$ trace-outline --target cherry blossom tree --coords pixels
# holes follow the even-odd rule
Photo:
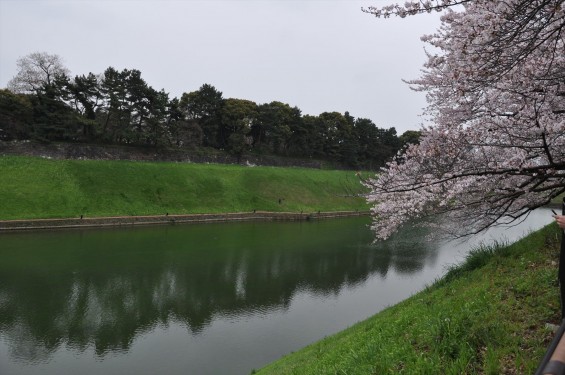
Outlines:
[[[432,47],[420,78],[408,82],[414,90],[426,92],[428,104],[425,114],[431,123],[423,127],[420,143],[411,145],[384,168],[379,175],[365,182],[371,190],[367,200],[373,205],[374,227],[378,238],[386,238],[408,220],[441,217],[445,220],[428,220],[455,236],[476,233],[498,223],[511,223],[524,218],[531,211],[546,204],[565,190],[565,5],[563,0],[465,0],[409,1],[403,6],[393,5],[380,8],[371,7],[363,10],[378,17],[403,16],[434,11],[443,11],[441,27],[433,34],[421,38]]]
[[[64,65],[61,57],[55,54],[49,54],[45,52],[35,52],[18,59],[17,62],[18,72],[8,83],[8,87],[12,92],[19,93],[34,93],[42,89],[47,85],[52,85],[57,77],[67,76],[70,72]]]

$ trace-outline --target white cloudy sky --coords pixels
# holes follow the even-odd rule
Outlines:
[[[399,19],[378,19],[361,12],[361,7],[387,5],[386,0],[97,0],[0,0],[0,87],[5,87],[16,72],[16,59],[32,52],[42,51],[60,55],[73,74],[102,73],[108,66],[140,70],[144,79],[155,89],[164,88],[172,97],[196,90],[205,82],[214,86],[226,97],[254,100],[259,104],[277,100],[300,108],[304,114],[317,115],[326,111],[350,112],[351,116],[369,118],[380,127],[396,127],[399,132],[419,128],[426,95],[411,91],[401,79],[417,78],[425,60],[424,45],[420,40],[421,35],[434,32],[439,27],[439,16],[435,14]]]

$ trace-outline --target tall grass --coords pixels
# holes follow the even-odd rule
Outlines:
[[[545,323],[559,323],[559,301],[556,277],[557,268],[559,229],[553,224],[511,245],[496,244],[473,251],[465,263],[451,269],[446,276],[416,295],[336,335],[324,339],[269,365],[255,373],[262,374],[461,374],[530,374],[534,372],[554,335]]]
[[[364,200],[356,195],[364,191],[354,172],[305,169],[300,168],[250,167],[230,165],[117,161],[49,160],[40,158],[5,156],[0,158],[0,219],[44,218],[88,216],[101,216],[237,212],[245,212],[254,210],[303,212],[353,210],[364,210],[368,208]]]

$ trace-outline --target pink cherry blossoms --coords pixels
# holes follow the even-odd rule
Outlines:
[[[424,128],[420,144],[412,145],[384,168],[380,174],[365,182],[371,190],[368,200],[373,204],[374,228],[378,238],[386,238],[408,220],[443,216],[442,229],[454,235],[472,234],[485,229],[496,223],[517,221],[532,210],[545,204],[565,190],[565,7],[564,0],[518,0],[496,1],[485,0],[455,1],[433,1],[407,2],[404,7],[396,6],[364,10],[379,17],[409,15],[434,10],[444,10],[441,27],[435,34],[422,37],[438,54],[430,53],[421,78],[408,82],[414,90],[427,92],[428,106],[425,113],[433,124]]]

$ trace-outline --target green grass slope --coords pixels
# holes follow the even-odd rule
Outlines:
[[[409,299],[343,331],[287,356],[255,373],[260,374],[295,374],[299,375],[318,374],[491,374],[533,374],[554,335],[545,323],[559,324],[559,303],[557,277],[558,244],[561,237],[557,225],[553,224],[510,246],[496,246],[479,249],[471,253],[464,264],[450,270],[444,278]]]
[[[13,156],[2,156],[0,160],[0,220],[91,216],[103,216],[177,214],[243,212],[256,210],[282,212],[305,212],[355,210],[368,210],[365,200],[354,195],[364,191],[353,171],[332,171],[295,168],[249,167],[230,165],[174,163],[152,163],[125,161],[73,160],[49,160],[40,158]]]

